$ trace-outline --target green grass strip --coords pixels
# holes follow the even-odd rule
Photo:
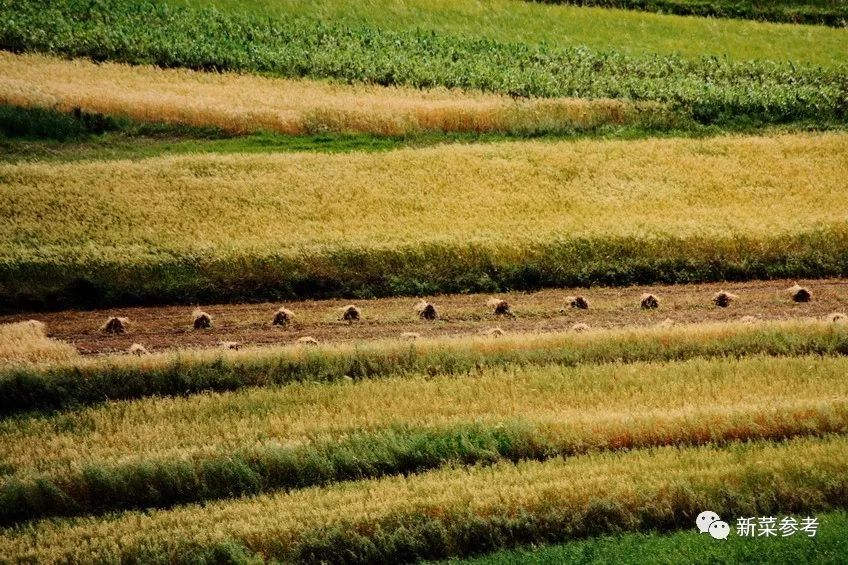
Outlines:
[[[496,340],[481,338],[425,341],[419,344],[392,342],[347,346],[269,348],[236,352],[205,352],[165,354],[144,358],[115,357],[47,367],[12,367],[0,370],[0,417],[31,411],[45,411],[157,395],[183,395],[206,391],[226,391],[252,386],[266,386],[305,381],[330,382],[345,378],[375,378],[405,373],[460,374],[510,364],[533,365],[555,364],[569,366],[585,363],[668,361],[726,356],[733,357],[756,355],[843,355],[848,353],[848,327],[824,322],[807,323],[778,323],[753,326],[742,324],[724,324],[671,328],[649,328],[588,333],[583,335],[563,334],[506,337]]]
[[[793,563],[840,564],[848,553],[848,512],[839,511],[817,514],[820,525],[814,538],[800,532],[790,536],[748,537],[730,536],[726,542],[720,542],[706,535],[691,531],[682,531],[664,535],[645,533],[632,533],[615,536],[606,536],[559,545],[503,551],[484,556],[462,560],[452,560],[445,563],[476,565],[560,564],[603,564],[612,563],[624,565],[643,563],[735,563],[758,564]],[[217,550],[224,551],[224,545]]]
[[[845,27],[848,23],[848,4],[831,0],[532,0],[540,3],[627,9],[690,16],[729,18],[800,24],[821,25],[836,27]]]
[[[811,121],[821,125],[848,120],[848,107],[845,103],[845,65],[828,70],[773,62],[736,62],[712,57],[691,61],[675,55],[635,58],[617,53],[597,53],[581,47],[563,48],[502,43],[492,40],[455,37],[422,30],[398,31],[330,25],[304,18],[277,20],[210,9],[118,0],[53,0],[47,6],[36,0],[1,0],[0,12],[15,15],[0,20],[0,47],[17,52],[33,50],[103,60],[208,70],[252,71],[291,77],[329,78],[345,81],[420,87],[442,86],[498,92],[516,96],[610,98],[664,102],[702,124],[774,124]]]

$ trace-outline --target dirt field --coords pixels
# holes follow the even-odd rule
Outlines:
[[[45,321],[50,336],[73,344],[87,355],[125,350],[133,343],[140,343],[152,350],[180,347],[217,347],[223,341],[234,341],[243,344],[289,343],[302,336],[312,336],[321,341],[337,342],[398,336],[404,332],[415,332],[425,336],[472,334],[497,326],[506,331],[537,332],[566,330],[576,323],[585,323],[592,327],[610,327],[657,324],[669,319],[677,323],[732,320],[751,315],[763,319],[783,319],[825,316],[831,312],[848,312],[848,280],[798,281],[813,292],[812,302],[795,304],[786,289],[795,281],[756,281],[747,283],[548,290],[534,293],[508,293],[497,296],[509,302],[515,317],[499,317],[485,304],[490,295],[446,295],[427,298],[437,307],[441,319],[432,323],[419,320],[413,307],[417,300],[411,297],[352,301],[331,300],[288,303],[284,305],[295,313],[294,321],[286,328],[271,326],[273,314],[281,304],[268,303],[200,306],[213,317],[213,327],[208,330],[193,330],[192,306],[131,308],[97,311],[71,311],[43,314],[0,316],[0,323],[31,319]],[[132,322],[126,335],[109,335],[101,332],[100,327],[109,316],[126,316]],[[725,309],[712,304],[712,296],[721,288],[740,297]],[[362,320],[353,323],[341,322],[342,308],[348,304],[356,304],[362,312]],[[639,306],[640,295],[645,292],[655,293],[661,306],[655,310],[642,310]],[[588,310],[569,309],[565,300],[567,296],[580,294],[591,304]]]

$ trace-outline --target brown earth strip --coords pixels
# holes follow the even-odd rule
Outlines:
[[[126,350],[132,343],[140,343],[151,351],[177,347],[217,347],[223,342],[250,344],[290,343],[304,336],[311,336],[322,342],[341,342],[401,336],[406,331],[429,337],[480,333],[497,326],[508,332],[541,332],[566,330],[579,323],[588,324],[592,329],[664,323],[667,319],[677,323],[739,320],[746,315],[765,320],[823,317],[833,312],[848,312],[848,279],[797,281],[813,293],[809,303],[795,303],[787,290],[795,281],[757,281],[740,283],[576,289],[554,289],[533,293],[507,293],[496,295],[507,301],[514,316],[496,316],[486,303],[490,295],[475,294],[426,297],[437,307],[440,319],[434,322],[420,320],[413,307],[419,300],[411,297],[365,300],[331,300],[288,303],[283,304],[294,312],[294,320],[285,328],[271,325],[274,314],[281,304],[271,303],[203,306],[203,310],[212,316],[213,327],[206,330],[193,330],[193,306],[128,308],[98,311],[78,311],[0,316],[0,324],[34,318],[47,323],[48,336],[72,343],[83,353],[93,354]],[[131,321],[127,333],[115,335],[105,334],[100,329],[109,316],[127,317]],[[726,308],[718,308],[711,299],[721,289],[739,296]],[[652,310],[641,310],[639,304],[642,293],[652,293],[659,298],[659,308]],[[361,310],[361,321],[349,323],[341,320],[344,308],[353,303]],[[589,301],[589,310],[568,307],[566,296],[582,295]]]

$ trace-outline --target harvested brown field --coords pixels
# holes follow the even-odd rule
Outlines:
[[[649,119],[655,122],[664,119],[666,111],[657,104],[637,104],[613,100],[549,99],[515,100],[507,96],[442,89],[420,90],[410,88],[335,84],[312,80],[293,80],[228,73],[210,73],[110,63],[97,64],[86,60],[67,60],[41,55],[0,53],[0,102],[25,107],[53,108],[68,112],[75,109],[149,122],[162,122],[202,127],[216,127],[232,133],[271,131],[286,134],[303,134],[332,132],[401,135],[419,132],[439,132],[512,133],[585,129],[610,124],[627,124]]]
[[[437,324],[426,323],[410,310],[408,298],[364,300],[359,304],[369,312],[369,317],[356,324],[340,324],[338,312],[348,301],[334,300],[300,302],[293,306],[299,315],[290,322],[285,333],[268,325],[268,321],[279,306],[271,303],[203,306],[216,323],[212,331],[194,332],[185,324],[185,307],[150,307],[125,309],[134,322],[133,333],[124,335],[103,334],[98,328],[105,315],[103,311],[78,311],[0,316],[0,323],[15,322],[35,318],[47,324],[49,336],[75,345],[84,353],[125,352],[135,341],[154,351],[175,347],[217,347],[220,341],[236,341],[244,345],[289,343],[299,337],[310,336],[322,342],[344,342],[397,337],[405,333],[428,337],[477,334],[492,323],[491,313],[480,307],[488,295],[438,295],[439,312],[445,315]],[[567,331],[576,323],[584,323],[595,329],[658,324],[669,318],[680,324],[719,321],[739,321],[751,317],[749,321],[806,318],[824,319],[831,314],[848,310],[848,281],[830,279],[802,282],[816,294],[816,301],[799,305],[786,299],[786,289],[792,281],[758,281],[739,283],[612,288],[578,289],[593,304],[590,310],[562,308],[566,296],[573,295],[577,289],[551,289],[533,293],[512,293],[504,296],[518,317],[500,319],[499,324],[507,332],[534,332]],[[632,300],[644,291],[663,296],[662,309],[642,311]],[[738,295],[741,299],[731,308],[717,308],[706,299],[721,290]]]

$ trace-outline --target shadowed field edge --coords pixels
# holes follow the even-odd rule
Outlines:
[[[816,231],[760,239],[751,237],[629,238],[576,238],[548,244],[527,244],[508,248],[489,245],[448,245],[426,244],[388,249],[361,250],[340,248],[312,254],[215,256],[150,251],[148,257],[125,263],[75,259],[72,249],[64,257],[27,260],[10,257],[0,260],[0,312],[112,307],[117,306],[245,302],[353,297],[357,298],[458,293],[501,292],[559,287],[618,286],[778,279],[842,277],[848,275],[848,227],[840,225]]]

